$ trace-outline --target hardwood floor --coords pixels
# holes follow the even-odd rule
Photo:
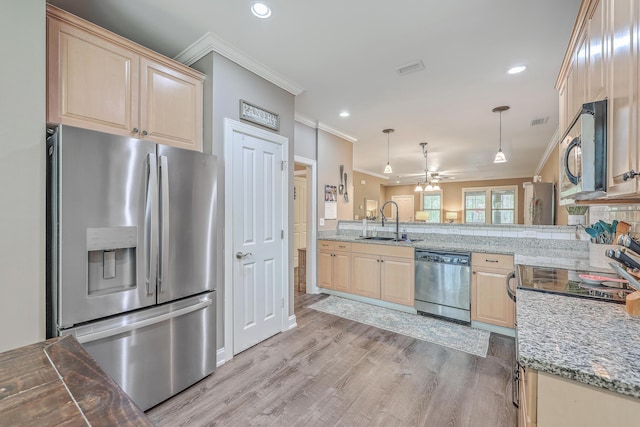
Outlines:
[[[495,427],[516,425],[516,409],[511,402],[511,372],[514,356],[513,338],[492,334],[487,358],[483,358],[400,335],[313,310],[306,307],[327,296],[296,293],[295,308],[298,327],[285,333],[281,333],[237,355],[210,376],[180,394],[148,411],[147,415],[159,426],[335,426],[454,426]]]

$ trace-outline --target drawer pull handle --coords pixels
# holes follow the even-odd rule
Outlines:
[[[498,263],[500,261],[496,260],[493,260],[485,259],[486,262],[494,263]]]

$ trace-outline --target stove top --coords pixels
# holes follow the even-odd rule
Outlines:
[[[634,291],[627,287],[627,282],[620,279],[617,275],[610,273],[595,273],[557,268],[524,266],[518,265],[519,288],[542,292],[561,294],[574,297],[585,298],[618,303],[625,303],[627,294]]]

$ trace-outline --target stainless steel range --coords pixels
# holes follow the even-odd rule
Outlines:
[[[560,268],[536,267],[519,265],[517,268],[519,277],[518,288],[542,292],[561,294],[574,297],[594,299],[624,304],[626,295],[634,291],[628,287],[626,280],[622,280],[616,274],[569,270]]]

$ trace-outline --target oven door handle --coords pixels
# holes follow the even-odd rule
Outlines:
[[[510,281],[515,278],[515,271],[511,271],[507,276],[506,281],[506,290],[509,297],[515,304],[516,300],[516,297],[515,292],[511,289],[510,285]]]
[[[519,394],[520,382],[520,371],[518,363],[516,363],[513,370],[512,375],[512,401],[513,405],[517,408],[519,407],[519,398],[520,392]]]

